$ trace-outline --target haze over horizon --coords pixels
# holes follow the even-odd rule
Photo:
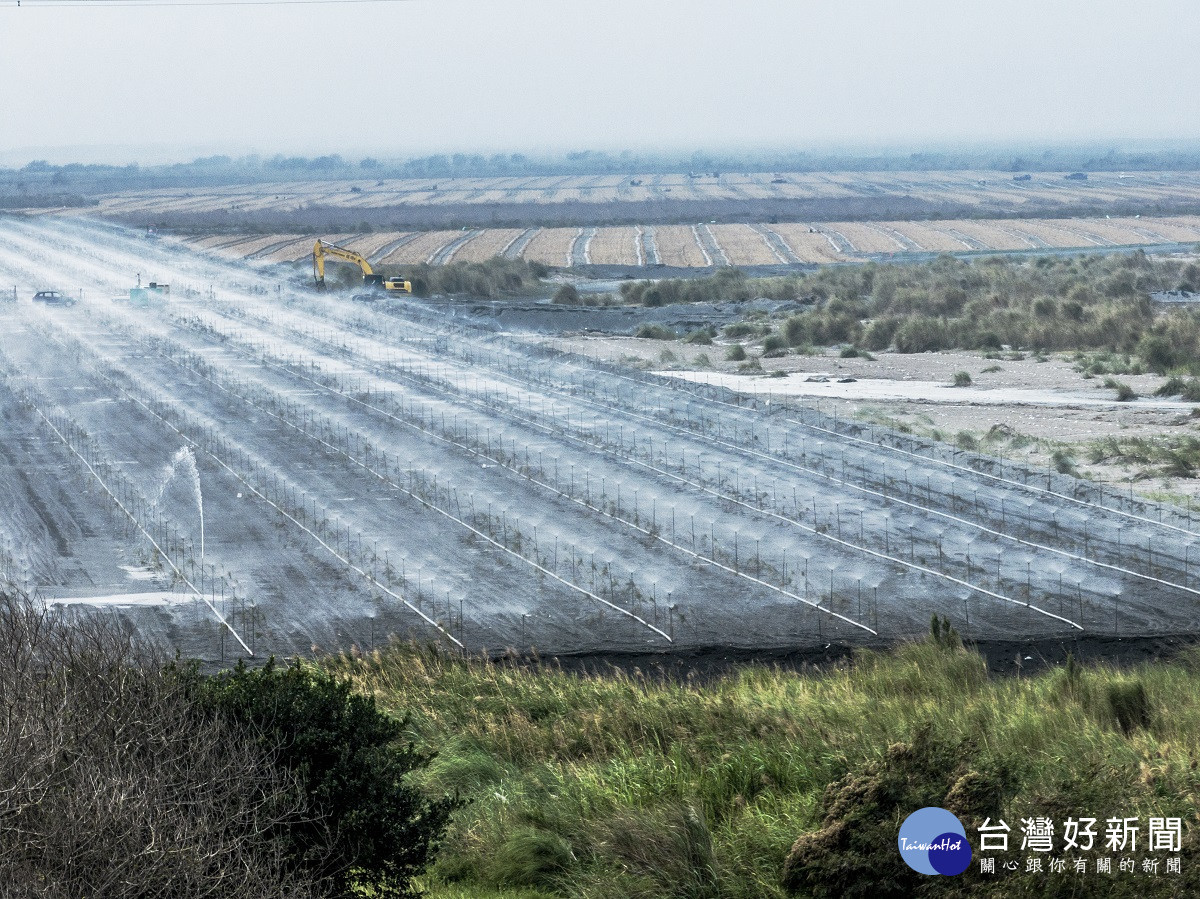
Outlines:
[[[169,162],[215,153],[407,156],[436,152],[686,151],[723,148],[896,147],[1200,140],[1200,60],[1191,47],[1200,9],[1181,0],[1160,0],[1135,7],[1112,0],[1047,4],[1021,0],[975,9],[945,0],[917,0],[903,5],[875,0],[834,8],[772,0],[735,5],[704,0],[647,4],[616,0],[601,8],[536,0],[496,4],[451,0],[201,5],[126,0],[126,5],[28,0],[25,5],[0,8],[0,30],[7,38],[0,77],[13,86],[0,113],[0,162]]]

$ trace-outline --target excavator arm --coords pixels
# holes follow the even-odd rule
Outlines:
[[[324,271],[324,264],[326,255],[357,264],[361,268],[364,284],[370,286],[377,286],[383,283],[382,276],[376,275],[367,259],[360,254],[342,247],[317,239],[314,245],[313,256],[314,279],[318,290],[325,290]]]
[[[412,293],[411,282],[395,278],[385,279],[382,275],[375,274],[368,260],[360,254],[353,251],[318,239],[314,244],[313,257],[314,280],[318,290],[325,290],[324,269],[326,255],[356,264],[361,268],[364,285],[373,288],[382,288],[390,292]]]

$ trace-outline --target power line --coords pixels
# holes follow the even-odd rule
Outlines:
[[[410,3],[418,0],[14,0],[10,0],[6,8],[86,8],[115,7],[190,7],[245,6],[329,5]]]

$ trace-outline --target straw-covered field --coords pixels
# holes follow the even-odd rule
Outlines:
[[[1168,245],[1200,242],[1200,216],[1128,218],[960,220],[753,224],[661,225],[652,229],[659,262],[669,267],[699,268],[727,262],[742,267],[807,264],[889,258],[906,253],[950,253]],[[374,263],[477,262],[504,255],[557,267],[584,263],[584,254],[591,265],[635,267],[657,261],[639,252],[638,227],[617,226],[594,228],[483,228],[447,257],[443,251],[464,237],[463,231],[385,232],[362,235],[335,233],[322,238],[358,251]],[[265,236],[224,234],[180,239],[186,246],[230,258],[274,262],[298,262],[310,253],[313,239],[284,234]]]

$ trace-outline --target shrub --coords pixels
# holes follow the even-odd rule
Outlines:
[[[1177,363],[1176,354],[1169,343],[1163,337],[1144,335],[1137,345],[1137,354],[1142,360],[1148,369],[1159,374],[1163,374]]]
[[[899,320],[889,317],[873,320],[864,332],[863,343],[868,349],[878,351],[887,349],[892,343],[899,326]]]
[[[557,304],[572,305],[578,305],[580,301],[580,295],[578,289],[572,284],[563,284],[558,288],[553,297],[553,302]]]
[[[102,615],[70,621],[64,614],[15,596],[0,595],[0,812],[4,833],[0,845],[0,895],[27,898],[160,896],[196,899],[217,895],[245,899],[284,895],[298,899],[319,894],[280,860],[274,836],[292,826],[305,826],[294,779],[241,729],[191,702],[186,686],[164,669],[163,661]],[[314,858],[326,852],[323,839],[313,843]]]
[[[918,316],[907,320],[896,332],[895,343],[897,350],[902,353],[910,353],[929,352],[944,348],[948,345],[945,327],[941,320]]]
[[[662,340],[674,340],[677,336],[675,332],[663,326],[655,324],[642,324],[636,331],[634,336],[638,338]]]
[[[729,348],[726,354],[726,360],[736,362],[741,362],[747,360],[747,354],[745,348],[740,344],[735,344]]]
[[[703,345],[712,345],[713,342],[712,335],[707,328],[702,328],[691,331],[683,338],[683,342],[690,344]]]
[[[725,336],[732,338],[736,338],[749,336],[758,333],[758,327],[747,322],[736,322],[725,326],[724,331]]]
[[[1057,449],[1052,453],[1051,462],[1055,470],[1061,474],[1077,475],[1073,454],[1064,449]]]
[[[782,334],[770,334],[763,340],[763,349],[764,353],[775,353],[781,351],[785,351],[788,347],[788,342]]]
[[[956,746],[932,738],[929,724],[919,729],[911,742],[892,744],[878,761],[871,761],[829,785],[820,801],[823,818],[821,829],[798,837],[785,861],[782,884],[787,892],[822,899],[890,899],[918,895],[924,877],[907,866],[896,849],[897,823],[914,810],[932,805],[946,808],[963,820],[974,822],[986,817],[997,818],[1006,792],[1006,777],[1002,770],[968,768],[967,760],[981,757],[978,749],[969,745]],[[944,645],[939,622],[935,642]]]
[[[969,373],[965,371],[959,371],[954,374],[953,379],[953,385],[956,387],[969,387],[972,383],[972,379]]]
[[[453,294],[487,297],[528,291],[549,273],[545,266],[537,263],[497,257],[483,262],[460,262],[442,266],[425,264],[413,266],[385,266],[380,273],[392,277],[403,277],[411,282],[414,295]]]
[[[783,335],[789,345],[796,346],[808,341],[809,337],[809,332],[805,325],[804,317],[793,315],[786,319],[783,326]]]
[[[1116,399],[1120,402],[1126,402],[1131,401],[1137,397],[1136,392],[1126,383],[1117,381],[1111,377],[1104,380],[1104,387],[1108,389],[1112,389],[1116,391]]]
[[[297,663],[282,669],[271,661],[263,668],[251,671],[241,663],[232,671],[191,683],[195,700],[256,737],[263,749],[275,753],[276,763],[295,775],[309,804],[310,819],[273,831],[288,865],[331,882],[336,895],[351,896],[356,884],[370,887],[379,898],[413,896],[411,879],[423,870],[442,835],[456,802],[448,799],[429,801],[403,779],[411,772],[428,764],[429,757],[399,743],[407,724],[377,710],[374,698],[352,692],[349,682]]]
[[[1173,376],[1154,392],[1159,396],[1179,396],[1185,401],[1195,403],[1200,402],[1200,379],[1195,378],[1185,379],[1178,376]]]

